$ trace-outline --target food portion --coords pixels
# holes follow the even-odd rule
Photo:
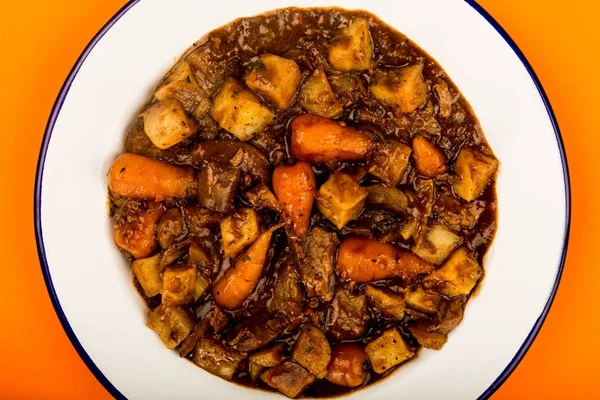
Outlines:
[[[192,47],[162,80],[126,136],[124,150],[108,171],[108,189],[115,244],[129,260],[134,285],[148,306],[147,325],[165,346],[211,374],[246,386],[279,392],[288,397],[325,397],[343,394],[378,381],[417,356],[420,348],[441,350],[461,320],[469,298],[484,276],[483,260],[497,230],[495,180],[498,165],[471,107],[438,64],[407,38],[366,12],[335,9],[302,9],[290,8],[235,21],[212,32]]]

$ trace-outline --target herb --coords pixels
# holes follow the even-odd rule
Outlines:
[[[240,260],[245,261],[250,261],[251,259],[252,258],[248,255],[246,255]]]
[[[246,65],[252,69],[261,70],[265,70],[266,68],[265,64],[261,61],[259,60],[255,60],[257,61],[251,61]]]
[[[384,143],[384,147],[387,149],[390,149],[391,147],[391,142],[388,140],[387,139]]]
[[[308,346],[305,351],[308,353],[311,353],[314,349],[314,347],[312,346]]]

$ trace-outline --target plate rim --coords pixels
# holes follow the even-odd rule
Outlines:
[[[65,332],[71,343],[87,367],[108,392],[116,399],[127,399],[124,395],[117,389],[95,364],[75,334],[61,305],[54,287],[46,256],[41,223],[41,193],[45,160],[54,127],[70,88],[84,62],[96,45],[121,17],[122,17],[141,0],[128,0],[102,27],[93,37],[79,56],[64,82],[52,107],[44,132],[37,162],[34,189],[34,222],[36,247],[44,281],[54,309]],[[565,189],[565,229],[561,254],[554,283],[545,306],[521,346],[506,367],[481,395],[477,399],[488,399],[499,389],[521,362],[539,333],[554,301],[563,274],[570,236],[571,220],[571,189],[568,162],[560,127],[548,97],[537,75],[525,55],[504,28],[475,0],[463,0],[492,26],[517,56],[530,76],[542,100],[554,131],[562,166]]]

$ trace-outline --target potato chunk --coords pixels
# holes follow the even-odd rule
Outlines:
[[[397,141],[388,140],[384,144],[384,146],[376,151],[371,158],[369,164],[368,172],[382,182],[390,186],[396,186],[400,181],[408,164],[410,155],[412,151],[410,147]]]
[[[147,297],[152,297],[162,292],[163,283],[160,274],[160,266],[159,268],[161,254],[159,253],[151,257],[143,259],[134,260],[131,265],[131,268],[137,280],[140,284],[144,292]]]
[[[183,141],[195,133],[197,129],[197,122],[186,115],[183,105],[179,100],[168,98],[155,103],[141,114],[144,124],[144,131],[155,146],[161,149],[167,149]]]
[[[236,257],[247,246],[257,239],[260,233],[260,228],[258,216],[254,210],[250,208],[240,208],[233,214],[222,219],[220,224],[224,253],[226,257]]]
[[[342,29],[339,33],[333,40],[328,52],[328,59],[334,69],[345,72],[367,70],[371,68],[373,55],[373,46],[372,39],[370,34],[368,21],[363,18],[356,18],[350,22],[348,26]]]
[[[250,358],[249,368],[252,379],[256,379],[262,372],[266,368],[274,367],[280,364],[284,358],[285,346],[282,342],[278,344],[268,347],[253,354]]]
[[[196,285],[196,269],[192,266],[172,266],[166,268],[163,275],[163,282],[162,303],[166,306],[189,304],[194,300]]]
[[[270,386],[278,390],[287,396],[291,398],[297,397],[301,393],[315,380],[315,376],[311,374],[302,367],[292,361],[289,361],[268,370],[261,375],[261,379]]]
[[[479,197],[494,175],[498,167],[498,161],[494,158],[483,154],[476,150],[467,148],[461,150],[454,166],[454,170],[457,175],[457,180],[454,185],[455,192],[466,201],[471,201]]]
[[[358,216],[364,207],[367,195],[367,191],[356,183],[349,175],[341,172],[335,172],[330,177],[321,187],[318,192],[317,201],[317,207],[322,214],[335,224],[338,229],[342,229],[347,223]]]
[[[401,320],[404,318],[405,304],[404,298],[400,295],[389,290],[378,288],[372,285],[367,285],[365,288],[365,293],[368,303],[377,309],[382,313],[390,316],[397,320]]]
[[[408,290],[404,294],[404,298],[407,306],[412,309],[427,314],[433,314],[437,313],[441,300],[441,296],[437,293],[427,293],[421,286]]]
[[[438,269],[424,279],[423,284],[425,288],[437,290],[440,293],[449,297],[455,297],[469,294],[483,275],[484,271],[479,265],[477,261],[468,253],[466,247],[461,247],[453,253],[451,257]]]
[[[264,54],[259,57],[259,60],[246,79],[246,83],[249,88],[263,97],[266,101],[277,109],[282,110],[289,107],[293,99],[301,80],[301,72],[298,66],[294,61],[271,54]]]
[[[392,110],[393,113],[398,116],[402,113],[410,113],[426,103],[428,96],[428,89],[422,74],[423,65],[410,65],[398,69],[382,70],[377,70],[374,75],[373,82],[369,88],[372,94],[380,101]]]
[[[396,328],[392,328],[383,333],[376,339],[368,344],[365,349],[373,369],[377,374],[382,374],[388,371],[392,368],[413,357],[415,353],[407,346]]]
[[[434,225],[426,230],[422,239],[417,241],[412,247],[412,251],[421,258],[436,265],[440,265],[448,256],[460,243],[462,239],[456,233],[442,225]]]
[[[261,102],[260,98],[246,88],[239,82],[232,78],[228,78],[213,99],[213,105],[210,111],[211,117],[217,121],[221,127],[234,135],[240,140],[245,141],[252,139],[256,134],[264,129],[272,120],[274,116],[273,112]]]
[[[408,325],[408,329],[415,338],[419,344],[425,348],[437,350],[440,350],[447,341],[447,335],[439,333],[431,329],[431,323],[427,321],[417,321]]]
[[[219,343],[213,340],[205,338],[201,338],[192,357],[192,361],[198,366],[215,375],[227,380],[231,380],[245,358],[244,354],[226,348]]]
[[[300,335],[297,340],[292,355],[293,359],[318,378],[324,378],[327,373],[327,368],[331,358],[331,349],[328,341],[323,332],[318,328],[311,324],[305,324],[302,328]]]
[[[443,173],[446,172],[446,166],[447,158],[443,151],[437,146],[421,136],[418,136],[413,139],[413,156],[415,164],[415,169],[422,175],[432,178],[434,178]]]
[[[210,106],[210,101],[203,93],[199,86],[196,78],[188,62],[182,61],[174,67],[171,71],[160,84],[154,94],[155,98],[159,100],[164,100],[168,98],[172,98],[181,101],[186,111],[192,113],[195,117],[200,118],[204,116]]]
[[[192,314],[187,310],[179,306],[167,307],[164,305],[159,305],[151,314],[146,324],[147,327],[155,331],[164,343],[169,349],[173,349],[179,345],[188,335],[194,327],[196,321]]]
[[[319,66],[306,81],[300,90],[299,99],[302,106],[307,112],[328,118],[336,118],[342,115],[343,109],[336,95],[330,86],[323,68]]]

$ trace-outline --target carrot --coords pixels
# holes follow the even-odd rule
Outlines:
[[[273,192],[281,207],[284,213],[291,221],[293,233],[300,238],[304,238],[308,231],[311,213],[316,191],[316,183],[314,174],[310,165],[305,162],[301,161],[292,166],[280,165],[274,170],[272,179],[273,183]]]
[[[369,136],[349,126],[344,126],[333,120],[308,113],[295,118],[292,123],[291,153],[296,157],[314,163],[323,163],[329,161],[358,160],[364,159],[373,148],[374,144]]]
[[[121,248],[132,254],[136,259],[145,258],[151,255],[155,251],[158,246],[158,241],[156,235],[156,229],[158,222],[165,209],[161,205],[154,203],[150,203],[148,208],[137,215],[137,219],[126,223],[122,225],[115,224],[113,232],[115,243]]]
[[[270,228],[259,236],[256,240],[240,258],[235,262],[234,266],[225,271],[224,275],[215,283],[212,290],[212,294],[217,304],[222,307],[228,309],[234,309],[239,308],[254,289],[258,282],[262,273],[271,238],[274,231],[284,224],[279,224]]]
[[[446,166],[447,158],[443,151],[437,146],[421,136],[418,136],[413,139],[413,155],[415,169],[422,175],[433,178],[445,172],[446,172]]]
[[[169,197],[194,197],[196,183],[194,170],[191,168],[174,166],[167,163],[130,153],[126,153],[119,156],[114,162],[108,173],[108,186],[115,194],[128,197],[142,199],[153,199],[157,202]]]
[[[331,355],[331,360],[329,364],[327,374],[325,378],[329,381],[337,385],[348,387],[356,387],[362,385],[366,377],[366,372],[364,368],[367,358],[365,351],[359,345],[353,344],[338,344],[332,348]]]
[[[399,248],[393,245],[368,238],[355,236],[346,238],[339,245],[336,267],[338,272],[343,279],[349,279],[358,283],[362,283],[389,278],[398,277],[408,281],[414,280],[418,274],[430,273],[434,269],[433,265],[421,259],[410,252]]]

